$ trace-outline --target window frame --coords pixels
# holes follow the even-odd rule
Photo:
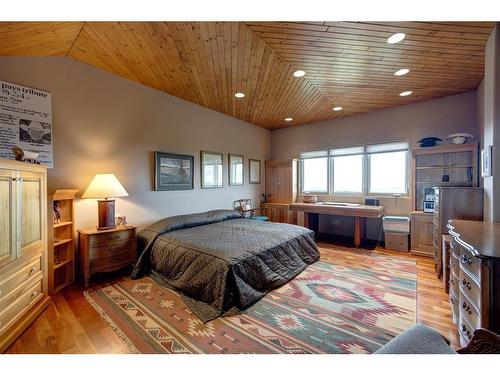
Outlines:
[[[366,196],[375,197],[392,197],[396,194],[400,195],[402,197],[409,197],[409,169],[410,167],[409,162],[409,158],[410,150],[408,149],[406,150],[388,151],[374,152],[370,153],[366,153],[366,169],[367,177],[366,192]],[[394,152],[405,152],[405,193],[387,193],[375,192],[370,192],[371,176],[371,167],[370,156],[374,154],[384,154],[391,153]],[[389,143],[394,143],[393,141]]]
[[[408,139],[401,139],[388,142],[381,142],[359,145],[355,145],[332,148],[301,153],[298,164],[298,190],[300,195],[307,194],[326,195],[334,197],[336,196],[345,198],[350,197],[360,198],[361,197],[392,197],[396,195],[403,197],[409,197],[410,193],[410,143]],[[384,193],[370,192],[371,175],[370,164],[370,155],[374,154],[396,152],[400,152],[405,151],[405,193]],[[362,155],[362,192],[334,192],[334,158],[337,156],[350,156],[352,155]],[[304,191],[304,166],[303,161],[306,159],[313,159],[316,158],[327,158],[327,191]],[[409,145],[406,149],[384,151],[368,152],[369,147],[373,145],[389,145],[400,142]],[[353,148],[355,147],[362,147],[363,151],[350,154],[340,155],[332,155],[333,150]],[[313,154],[316,153],[324,155],[307,157],[301,155]]]
[[[348,196],[357,197],[361,197],[366,195],[366,177],[365,173],[366,167],[366,149],[365,145],[358,145],[354,146],[334,148],[339,149],[355,147],[363,147],[363,152],[347,154],[343,155],[331,155],[333,149],[329,150],[329,155],[331,167],[331,190],[328,190],[332,193],[329,195],[335,196],[350,197]],[[350,192],[348,191],[342,192],[343,191],[335,192],[335,183],[334,178],[335,164],[334,157],[351,156],[355,156],[361,154],[362,158],[361,172],[362,176],[361,188],[361,192]]]
[[[327,153],[326,156],[304,157],[299,158],[298,169],[299,167],[299,190],[300,194],[308,194],[325,195],[329,195],[330,191],[330,172],[329,157]],[[318,159],[321,158],[327,158],[327,191],[304,191],[304,166],[303,161],[307,159]]]

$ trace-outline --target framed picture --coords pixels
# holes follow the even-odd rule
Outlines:
[[[186,190],[193,189],[194,157],[189,155],[171,154],[172,153],[155,152],[155,190],[163,191]]]
[[[249,183],[252,184],[260,184],[260,170],[261,164],[260,160],[253,159],[249,159]]]
[[[243,155],[235,154],[229,154],[229,185],[244,185],[244,160]]]
[[[491,145],[481,150],[481,176],[483,177],[487,177],[492,176],[492,167],[491,163],[492,151],[492,147]]]
[[[223,188],[223,154],[214,152],[201,151],[200,155],[201,171],[201,188],[205,189],[208,188]]]

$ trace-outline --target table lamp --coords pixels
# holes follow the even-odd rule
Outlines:
[[[116,227],[115,220],[115,200],[110,198],[125,197],[129,195],[117,179],[114,174],[96,174],[95,176],[83,194],[81,198],[91,198],[98,199],[98,224],[97,229],[100,230],[112,229]]]

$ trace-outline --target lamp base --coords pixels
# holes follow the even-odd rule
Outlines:
[[[98,200],[98,223],[97,230],[105,230],[112,229],[116,228],[115,219],[115,200],[106,199],[104,200]]]

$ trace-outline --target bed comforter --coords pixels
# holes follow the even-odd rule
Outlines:
[[[320,257],[312,231],[295,225],[257,221],[243,218],[238,212],[227,210],[217,210],[198,214],[176,216],[164,219],[146,228],[138,233],[139,259],[133,270],[132,277],[137,278],[149,273],[159,282],[178,290],[189,308],[204,322],[214,319],[221,315],[245,309],[260,299],[267,293],[291,280]]]

